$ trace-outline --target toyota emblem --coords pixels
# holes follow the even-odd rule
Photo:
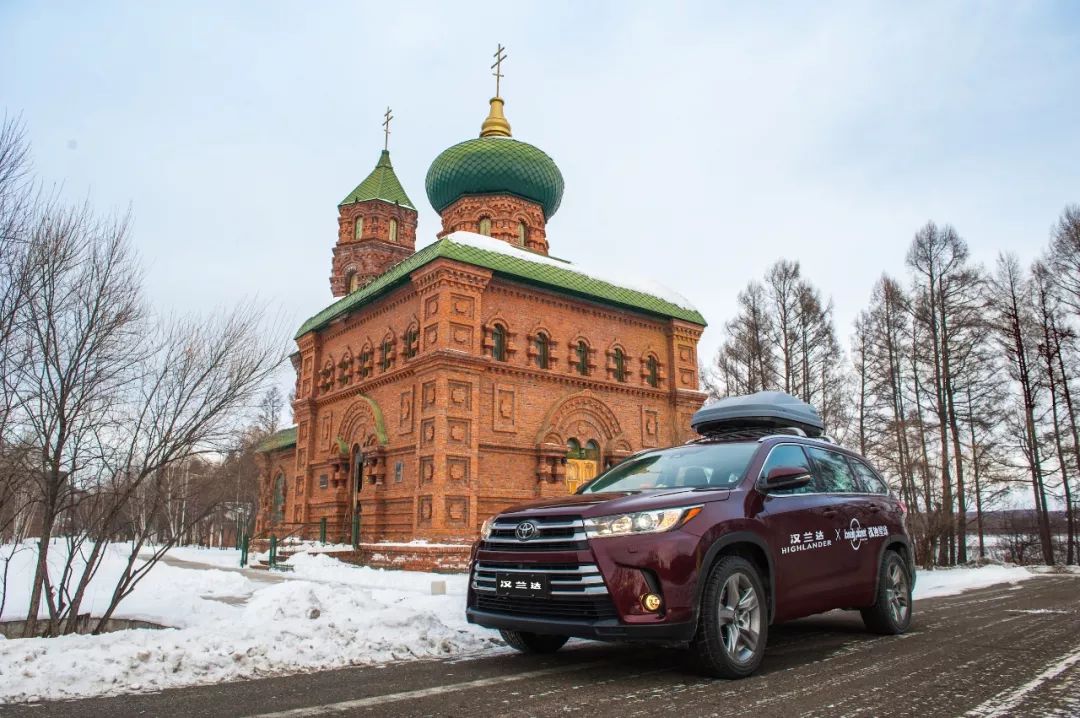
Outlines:
[[[529,521],[525,521],[518,524],[515,530],[515,536],[522,541],[526,541],[534,537],[537,532],[537,528],[535,524]]]

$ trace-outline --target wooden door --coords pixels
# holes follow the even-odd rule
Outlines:
[[[567,459],[566,474],[565,480],[568,493],[574,493],[579,486],[595,477],[598,473],[599,463],[598,461],[586,459]]]

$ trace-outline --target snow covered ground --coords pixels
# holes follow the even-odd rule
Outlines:
[[[953,595],[966,591],[1002,583],[1014,583],[1031,578],[1035,575],[1025,568],[1017,566],[987,565],[977,568],[955,568],[917,571],[914,595],[915,600],[921,599]]]
[[[174,627],[179,630],[131,630],[102,635],[0,641],[0,703],[69,698],[151,690],[350,665],[371,664],[408,659],[459,656],[501,647],[495,633],[467,625],[463,614],[466,576],[380,570],[346,565],[324,555],[297,555],[290,560],[296,569],[290,575],[221,570],[228,552],[187,548],[176,552],[178,559],[208,563],[204,570],[159,564],[120,607],[117,618],[136,618]],[[23,618],[32,573],[33,553],[25,550],[16,556],[4,619]],[[92,586],[90,608],[95,612],[108,602],[108,576],[115,575],[122,554],[113,549]],[[446,581],[447,595],[431,596],[431,581]]]
[[[0,703],[70,698],[151,690],[345,666],[422,658],[457,657],[505,649],[492,632],[467,625],[463,615],[466,576],[372,569],[344,564],[325,554],[298,554],[289,560],[295,571],[285,574],[235,570],[240,558],[236,551],[186,547],[170,551],[170,558],[203,564],[202,569],[160,563],[122,605],[116,617],[135,618],[176,627],[172,630],[132,630],[103,635],[0,641]],[[991,566],[919,572],[915,598],[949,595],[979,587],[1031,578],[1034,574],[1017,567]],[[34,555],[29,549],[15,556],[4,619],[23,617]],[[91,590],[90,609],[97,612],[108,602],[108,578],[118,570],[121,552],[113,548]],[[431,581],[446,581],[447,595],[431,596]]]

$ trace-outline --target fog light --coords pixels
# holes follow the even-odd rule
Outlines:
[[[660,596],[656,594],[650,593],[642,596],[641,599],[641,603],[646,610],[650,612],[655,612],[659,610],[662,604],[662,600]]]

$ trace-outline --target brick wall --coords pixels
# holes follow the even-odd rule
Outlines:
[[[471,541],[484,518],[517,502],[564,492],[566,440],[597,441],[603,465],[614,462],[641,448],[679,443],[690,437],[689,417],[705,398],[698,390],[696,347],[702,327],[597,304],[492,276],[490,271],[443,258],[414,271],[410,283],[322,330],[300,337],[295,412],[298,424],[297,447],[271,456],[263,485],[270,486],[270,472],[285,465],[291,479],[284,523],[317,537],[319,519],[326,517],[331,541],[347,541],[350,534],[350,500],[356,449],[363,459],[360,499],[363,542],[429,540],[444,542]],[[550,368],[538,367],[535,339],[541,332],[551,339]],[[589,375],[583,377],[574,366],[576,342],[587,342]],[[505,333],[505,362],[493,357],[495,326]],[[645,369],[650,354],[659,362],[658,387],[649,386]],[[613,360],[616,348],[625,356],[625,381],[618,381]],[[416,356],[406,357],[406,335],[416,333]],[[260,526],[265,526],[269,502],[261,499]],[[363,366],[359,357],[371,351],[371,362]],[[384,340],[389,366],[382,366]]]

